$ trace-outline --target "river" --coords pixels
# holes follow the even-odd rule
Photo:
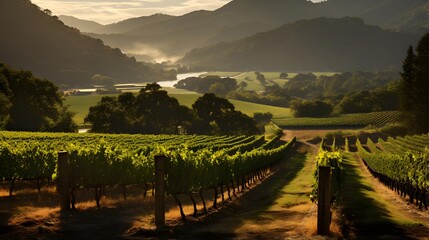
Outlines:
[[[162,87],[168,87],[173,88],[175,84],[179,82],[181,80],[191,77],[197,77],[203,74],[205,74],[208,72],[198,72],[194,73],[189,73],[177,74],[177,80],[162,81],[158,82],[157,83]]]

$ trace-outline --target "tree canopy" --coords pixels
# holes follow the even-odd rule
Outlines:
[[[230,92],[238,88],[237,82],[235,79],[227,77],[228,78],[222,78],[218,76],[208,76],[204,77],[192,77],[181,80],[174,86],[177,88],[184,89],[201,93],[213,93],[220,96],[224,96]]]
[[[131,93],[124,93],[117,97],[103,97],[101,101],[95,106],[91,107],[88,115],[85,119],[85,123],[91,123],[91,132],[114,133],[140,133],[163,134],[172,134],[184,132],[198,134],[225,134],[230,135],[253,134],[258,132],[255,121],[242,113],[234,110],[235,108],[228,100],[217,97],[213,94],[206,94],[196,100],[192,110],[185,106],[181,106],[175,98],[170,97],[158,84],[154,83],[146,85],[136,96]]]
[[[429,133],[429,53],[429,33],[426,33],[419,42],[415,54],[412,46],[408,50],[407,55],[403,63],[403,70],[401,74],[402,78],[400,84],[400,107],[404,122],[411,133]]]
[[[77,126],[72,120],[73,114],[69,112],[63,104],[63,99],[57,87],[51,82],[47,80],[42,80],[34,77],[32,73],[28,71],[17,71],[5,65],[0,63],[0,129],[23,131],[49,131],[72,132],[77,130]]]

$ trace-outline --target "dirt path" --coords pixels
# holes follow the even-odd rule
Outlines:
[[[344,220],[343,234],[346,239],[429,239],[429,215],[428,211],[422,212],[412,205],[409,204],[395,193],[383,185],[376,179],[372,176],[360,160],[352,153],[347,153],[344,163],[344,170],[345,174],[342,187],[342,198],[340,202],[343,208]]]
[[[313,182],[313,172],[315,164],[315,160],[314,155],[317,150],[305,144],[298,142],[292,154],[279,165],[277,170],[274,175],[254,188],[235,203],[233,208],[225,211],[222,215],[200,225],[196,226],[196,230],[192,231],[192,238],[220,238],[257,239],[317,239],[320,237],[314,236],[316,229],[316,220],[317,206],[308,199],[311,192],[311,186]]]

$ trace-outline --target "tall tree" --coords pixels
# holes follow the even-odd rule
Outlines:
[[[403,64],[403,71],[401,74],[402,77],[400,87],[400,104],[403,120],[410,132],[411,133],[429,133],[429,128],[428,124],[429,120],[429,99],[428,101],[429,93],[429,33],[426,33],[421,39],[416,49],[417,54],[415,54],[411,46],[409,49]]]
[[[72,132],[77,130],[77,125],[73,122],[72,118],[74,114],[70,112],[63,105],[63,98],[57,87],[52,82],[34,77],[32,73],[28,71],[17,71],[5,65],[0,63],[0,128],[6,128],[7,130],[28,131],[51,131]]]
[[[217,134],[238,135],[242,134],[249,135],[258,133],[258,129],[256,127],[256,123],[253,119],[238,111],[235,111],[235,106],[226,99],[217,97],[216,94],[208,93],[197,99],[197,101],[192,106],[195,113],[199,119],[197,132],[208,134]]]

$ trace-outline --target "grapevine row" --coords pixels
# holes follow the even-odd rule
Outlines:
[[[359,156],[363,159],[365,164],[373,175],[378,178],[383,183],[404,197],[408,196],[411,203],[414,202],[421,208],[424,206],[427,210],[427,193],[429,184],[428,180],[429,176],[427,165],[427,153],[422,153],[414,154],[410,152],[403,154],[399,154],[395,152],[391,153],[386,151],[376,151],[368,152],[358,140],[356,144]],[[374,146],[369,146],[370,150],[374,148]]]

